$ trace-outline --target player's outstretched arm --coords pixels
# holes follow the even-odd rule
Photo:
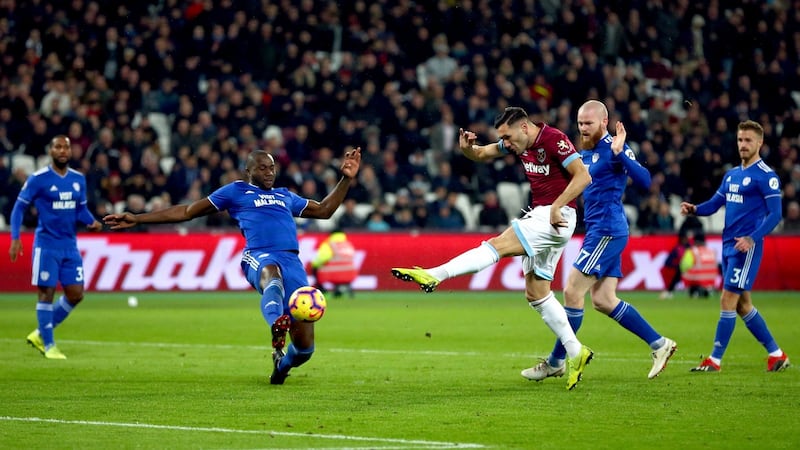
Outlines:
[[[361,155],[361,150],[359,146],[353,149],[346,151],[341,166],[342,177],[332,191],[320,202],[310,200],[306,208],[302,213],[302,217],[320,219],[329,219],[344,200],[350,185],[352,179],[356,177],[360,167]]]
[[[502,155],[496,142],[494,143],[486,145],[479,145],[476,143],[477,135],[473,132],[459,128],[459,150],[469,159],[478,162],[490,161]]]
[[[161,210],[147,213],[135,214],[129,212],[108,215],[103,218],[104,223],[109,226],[111,230],[130,228],[138,224],[178,223],[186,221],[213,213],[217,211],[216,208],[207,197],[188,204],[177,205]]]

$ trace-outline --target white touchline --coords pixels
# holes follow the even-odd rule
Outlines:
[[[139,423],[109,422],[101,421],[71,420],[53,419],[34,417],[22,417],[0,416],[0,421],[10,421],[33,422],[79,425],[137,428],[203,432],[267,435],[280,436],[314,438],[338,440],[391,443],[409,445],[422,445],[428,448],[486,448],[480,444],[445,442],[383,438],[375,438],[359,436],[336,435],[262,430],[246,430],[212,427],[196,427],[173,425],[166,425]]]

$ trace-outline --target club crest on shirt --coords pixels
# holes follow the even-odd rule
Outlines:
[[[537,161],[541,163],[545,161],[546,157],[546,154],[544,149],[542,148],[540,148],[536,150],[536,157]]]
[[[557,144],[558,148],[558,153],[562,155],[566,155],[570,153],[571,147],[571,146],[568,142],[563,139],[559,140]]]
[[[597,163],[600,157],[598,153],[594,153],[592,156],[592,163]]]
[[[770,178],[769,183],[769,187],[773,190],[778,190],[779,188],[779,182],[778,178],[772,177],[774,178]]]
[[[73,189],[78,192],[80,192],[80,184],[76,182],[74,182],[73,185]]]
[[[751,181],[751,178],[749,177],[745,177],[742,182],[742,185],[745,186],[749,185]]]

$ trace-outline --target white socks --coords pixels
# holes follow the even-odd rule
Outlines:
[[[545,298],[538,300],[530,301],[530,306],[540,313],[543,320],[559,339],[566,350],[569,357],[571,358],[579,355],[582,347],[570,325],[565,311],[563,307],[551,291]]]
[[[467,251],[455,257],[449,261],[439,266],[426,270],[433,276],[441,281],[461,275],[475,273],[498,262],[499,256],[495,248],[487,242],[483,242],[480,246]]]

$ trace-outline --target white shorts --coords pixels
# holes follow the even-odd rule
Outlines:
[[[567,227],[555,229],[550,222],[550,206],[538,206],[527,213],[521,218],[512,220],[511,225],[526,252],[522,262],[524,275],[532,272],[539,277],[552,281],[558,263],[565,247],[575,230],[577,217],[575,209],[568,206],[561,207],[562,218],[568,222]]]

